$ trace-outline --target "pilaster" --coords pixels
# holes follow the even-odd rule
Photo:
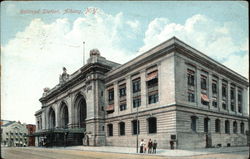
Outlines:
[[[114,82],[114,114],[118,114],[119,112],[119,97],[118,86],[118,82],[116,82],[118,81]]]
[[[219,75],[218,84],[218,107],[219,111],[222,111],[223,110],[222,105],[222,79]]]
[[[196,74],[196,103],[198,107],[201,107],[201,86],[200,88],[201,82],[200,84],[201,80],[200,82],[201,76],[200,72],[201,70],[201,69],[197,67]]]
[[[141,78],[141,107],[145,107],[147,103],[147,98],[146,83],[146,70],[145,69],[141,71],[140,72],[141,77],[140,75]]]
[[[212,75],[210,72],[208,75],[208,92],[209,104],[209,108],[210,110],[213,106],[212,105]]]
[[[129,76],[127,77],[126,78],[126,100],[127,110],[131,112],[131,111],[132,103],[131,105],[132,101],[132,97],[131,94],[132,96],[131,85],[131,77]]]

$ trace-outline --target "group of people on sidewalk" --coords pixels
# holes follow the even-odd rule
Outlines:
[[[148,151],[149,154],[154,153],[156,153],[157,144],[156,140],[152,141],[150,138],[147,144],[146,143],[143,138],[142,140],[141,138],[140,147],[140,153],[146,153]]]

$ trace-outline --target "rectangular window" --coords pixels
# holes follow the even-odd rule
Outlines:
[[[195,102],[195,96],[194,92],[189,91],[188,94],[188,101],[191,102]]]
[[[222,107],[225,111],[227,109],[227,105],[224,101],[222,104]]]
[[[227,86],[223,84],[222,87],[222,97],[226,98],[227,96]]]
[[[157,71],[154,71],[150,73],[147,76],[147,83],[148,99],[148,103],[150,104],[158,102],[158,75]]]
[[[150,104],[157,103],[158,101],[158,92],[155,94],[149,95],[148,102]]]
[[[126,110],[126,103],[122,103],[124,104],[120,104],[120,111],[122,111]]]
[[[235,111],[235,88],[233,87],[232,86],[230,90],[230,94],[231,102],[230,100],[231,104],[231,111]]]
[[[189,69],[187,71],[188,85],[190,86],[194,86],[195,82],[195,75],[194,77],[195,72]]]
[[[140,87],[140,79],[135,79],[137,80],[133,80],[132,83],[133,89],[133,93],[140,92],[141,88]]]
[[[217,101],[215,100],[213,100],[212,105],[215,107],[217,107]]]
[[[201,79],[201,89],[202,89],[206,90],[207,88],[207,78],[204,76],[202,76]]]
[[[213,94],[217,94],[217,83],[212,83],[212,92]]]
[[[119,93],[120,97],[126,96],[126,85],[125,84],[120,86],[119,87]]]
[[[113,104],[112,103],[114,100],[114,89],[110,89],[109,91],[108,89],[108,98],[109,104]]]
[[[158,71],[157,70],[150,73],[147,74],[147,83],[148,99],[148,103],[150,104],[158,102]]]
[[[133,101],[133,108],[139,107],[141,104],[141,98],[140,97],[138,98],[134,98]]]

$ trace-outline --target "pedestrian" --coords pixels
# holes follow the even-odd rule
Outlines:
[[[155,139],[153,143],[153,153],[157,154],[156,153],[157,143]]]
[[[152,148],[153,144],[151,139],[149,139],[148,144],[148,152],[149,154],[152,153]]]
[[[143,153],[145,142],[144,144],[144,139],[141,139],[140,146],[140,153]]]

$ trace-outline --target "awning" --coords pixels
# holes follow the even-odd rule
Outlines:
[[[114,104],[110,104],[112,105],[108,105],[106,108],[106,111],[113,111],[114,109]]]
[[[148,81],[154,79],[158,77],[158,71],[154,71],[150,73],[146,76],[148,77],[145,79]]]
[[[207,95],[205,94],[201,94],[201,99],[206,102],[209,102],[209,99]]]
[[[83,128],[71,128],[65,129],[61,128],[58,128],[54,129],[46,129],[36,132],[32,134],[27,135],[30,137],[37,136],[42,136],[50,134],[54,134],[57,133],[55,134],[66,133],[85,133],[83,132],[87,129]]]

